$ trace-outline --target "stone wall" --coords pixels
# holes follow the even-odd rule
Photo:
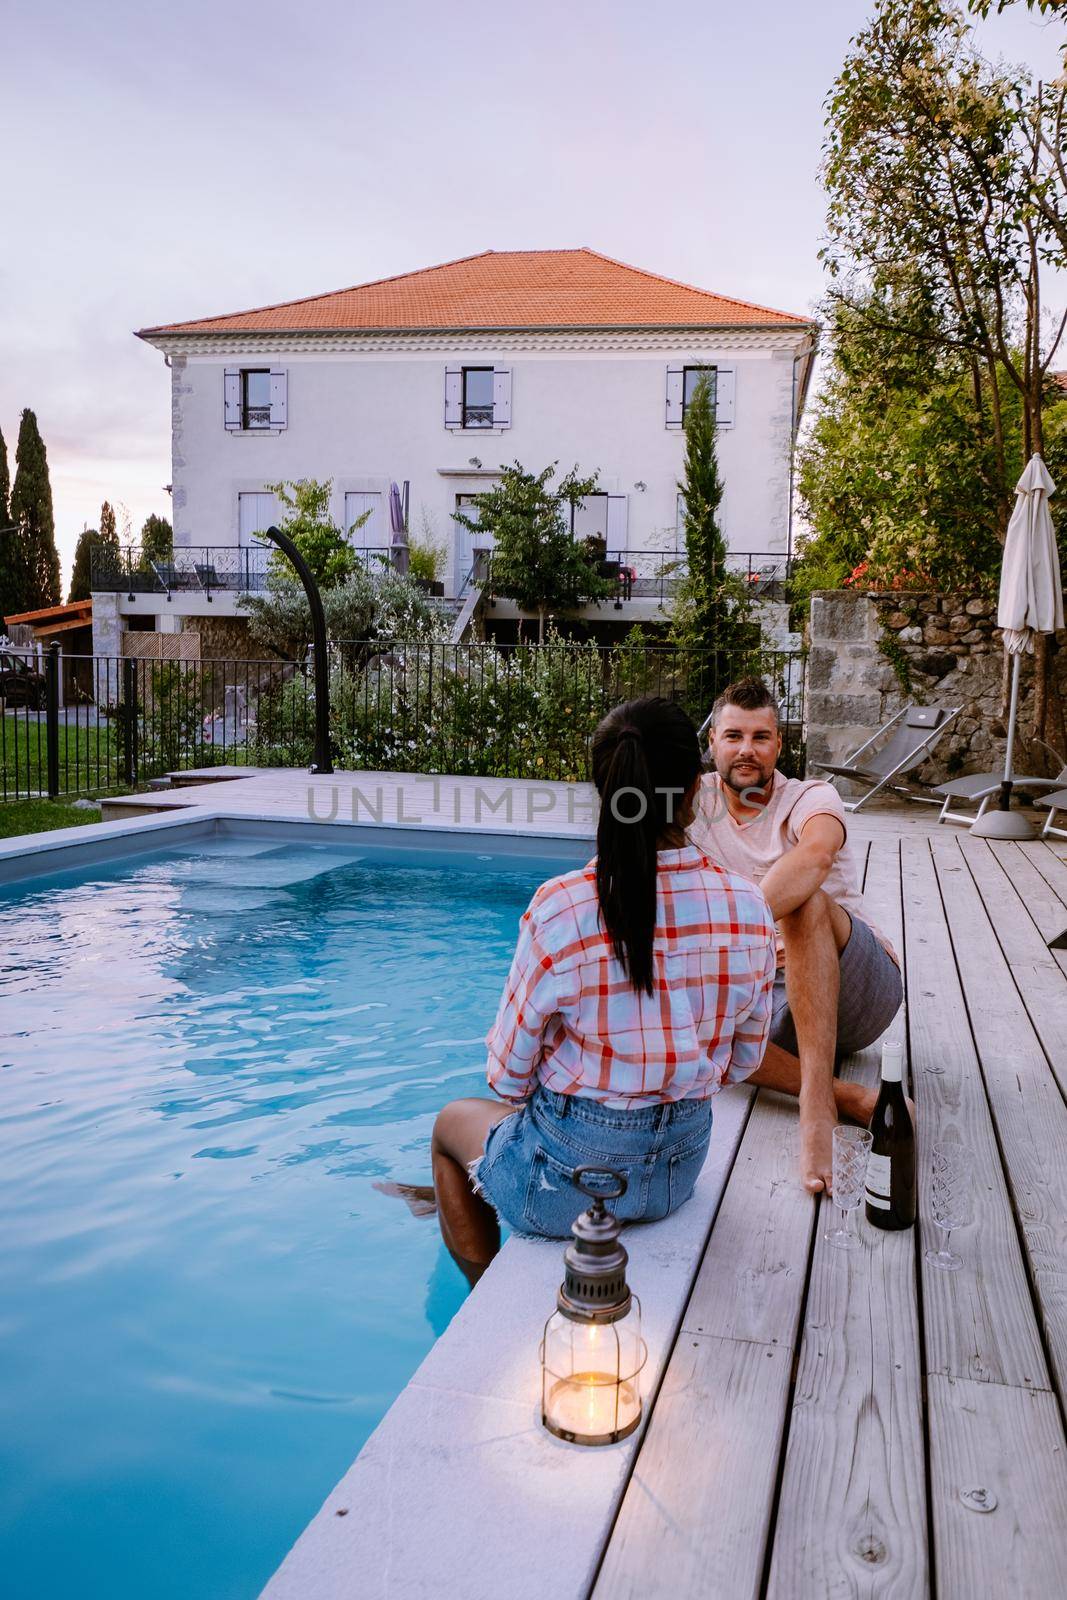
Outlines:
[[[211,617],[199,615],[180,618],[182,630],[200,634],[200,660],[244,661],[263,657],[264,651],[250,642],[247,620],[243,618],[225,616]]]
[[[993,601],[965,595],[828,591],[812,595],[809,623],[805,715],[809,773],[815,776],[814,761],[840,762],[909,701],[963,708],[916,777],[931,784],[970,772],[997,770],[1003,764],[1006,728],[999,719],[1002,691],[1003,654]],[[1043,770],[1025,746],[1033,686],[1032,657],[1023,666],[1016,761],[1028,770]],[[1067,696],[1067,636],[1061,634],[1054,669],[1062,698]],[[1050,742],[1059,743],[1054,730]]]

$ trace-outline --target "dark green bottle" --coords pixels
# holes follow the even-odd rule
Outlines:
[[[866,1177],[866,1216],[869,1223],[883,1229],[896,1230],[913,1226],[916,1213],[915,1134],[902,1083],[904,1050],[902,1043],[887,1041],[883,1045],[880,1093],[869,1125],[873,1137]]]

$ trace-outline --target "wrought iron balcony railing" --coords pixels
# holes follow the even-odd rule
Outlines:
[[[138,546],[116,548],[98,544],[91,549],[91,591],[168,596],[176,592],[202,593],[209,596],[216,593],[256,593],[266,589],[272,552],[266,545],[239,546],[177,547],[169,558],[154,557]],[[384,547],[354,547],[353,554],[366,565],[393,565],[393,551]]]

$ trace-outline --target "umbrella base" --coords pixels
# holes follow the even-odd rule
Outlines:
[[[972,835],[983,838],[1017,841],[1035,840],[1038,836],[1037,830],[1021,812],[1014,810],[990,809],[973,823],[970,830]]]

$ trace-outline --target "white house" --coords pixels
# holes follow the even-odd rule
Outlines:
[[[473,566],[472,535],[453,519],[457,508],[515,459],[534,472],[551,462],[599,472],[602,491],[575,513],[576,536],[597,532],[638,571],[650,570],[651,553],[676,549],[685,406],[696,380],[707,371],[716,397],[725,532],[732,552],[786,556],[790,541],[791,449],[811,373],[817,330],[812,320],[684,285],[583,249],[485,253],[405,275],[281,305],[141,330],[138,336],[162,353],[171,371],[173,428],[173,520],[177,558],[220,574],[239,567],[254,532],[278,518],[269,483],[308,477],[333,482],[333,517],[345,527],[371,513],[352,538],[359,546],[386,546],[391,540],[388,494],[392,481],[410,483],[409,538],[445,547],[445,593],[460,596]],[[163,600],[148,593],[116,596],[117,616],[217,615],[233,606],[235,584],[224,582],[209,600],[192,585]]]

